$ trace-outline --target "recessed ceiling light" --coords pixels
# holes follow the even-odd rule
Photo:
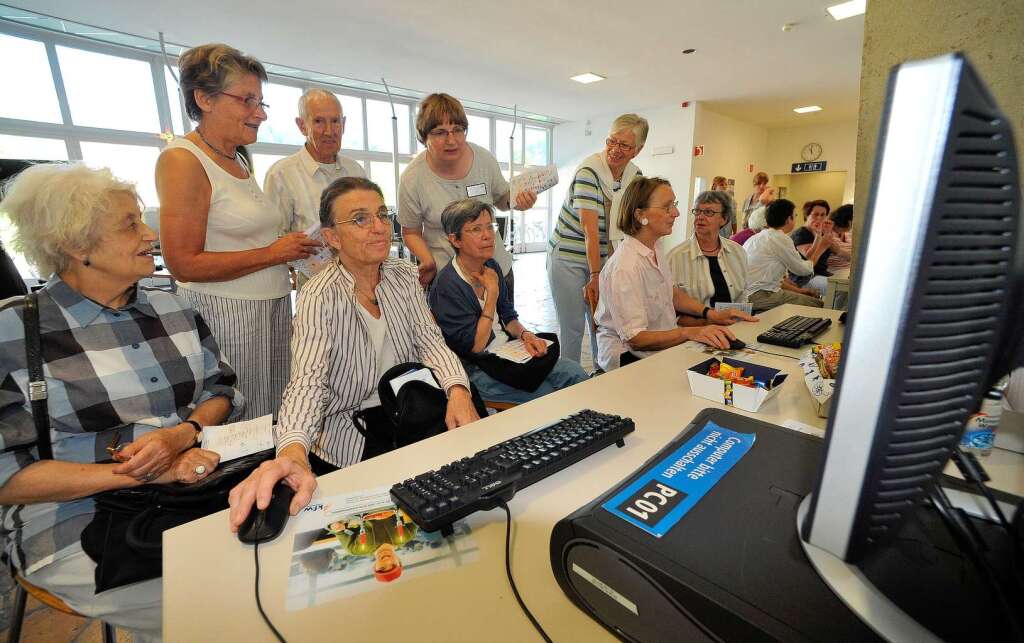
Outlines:
[[[600,75],[589,72],[577,75],[570,78],[572,80],[583,84],[587,84],[600,81],[605,79],[605,77]]]
[[[815,105],[807,106],[792,109],[793,111],[800,114],[820,111],[823,109],[819,106]]]
[[[682,51],[683,54],[690,54],[695,53],[696,49],[692,48],[688,48],[683,50]]]
[[[849,1],[834,5],[827,8],[827,12],[836,20],[841,20],[859,15],[864,14],[866,9],[866,0],[849,0]]]

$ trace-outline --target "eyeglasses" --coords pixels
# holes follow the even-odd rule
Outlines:
[[[348,219],[335,222],[335,225],[341,225],[349,223],[353,223],[360,228],[370,228],[373,224],[375,219],[388,228],[392,227],[394,216],[387,208],[383,207],[375,214],[361,212]]]
[[[467,128],[460,126],[455,126],[449,130],[442,128],[438,128],[431,130],[428,134],[429,137],[441,140],[446,140],[450,135],[456,138],[463,138],[467,133]]]
[[[678,205],[679,201],[677,200],[661,206],[656,206],[650,205],[645,209],[661,209],[666,211],[670,211],[674,209],[678,209]]]
[[[480,224],[473,226],[463,228],[462,233],[476,236],[481,235],[487,230],[497,231],[498,227],[498,223],[492,223],[490,224]]]
[[[268,104],[253,96],[242,96],[225,92],[218,92],[222,95],[228,96],[244,103],[249,109],[254,111],[259,107],[265,110],[268,110],[270,106]]]
[[[612,138],[607,138],[605,142],[608,149],[617,148],[622,151],[627,153],[633,150],[635,146],[616,140]]]
[[[721,215],[723,211],[718,211],[710,209],[703,209],[693,208],[691,212],[695,217],[699,216],[707,218],[711,218],[717,215]]]

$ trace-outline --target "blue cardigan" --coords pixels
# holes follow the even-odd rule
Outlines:
[[[455,269],[454,259],[438,273],[429,294],[429,305],[448,346],[461,357],[468,358],[474,355],[472,350],[482,309],[471,285],[462,278]],[[501,269],[495,260],[490,259],[484,263],[498,274],[499,293],[496,311],[503,327],[518,318],[502,275]],[[488,343],[494,338],[493,331],[489,336]]]

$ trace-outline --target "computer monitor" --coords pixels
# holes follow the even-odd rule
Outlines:
[[[1011,127],[965,56],[951,54],[898,66],[891,72],[857,266],[837,392],[826,432],[824,454],[813,494],[804,501],[799,526],[807,554],[824,578],[832,562],[856,563],[887,545],[931,491],[956,446],[967,421],[996,379],[1007,373],[1019,358],[1024,301],[1024,246],[1018,166]]]

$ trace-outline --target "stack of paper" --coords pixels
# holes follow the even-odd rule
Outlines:
[[[289,262],[289,265],[309,279],[316,274],[334,258],[328,245],[324,240],[321,231],[321,226],[318,222],[304,232],[310,239],[321,242],[324,245],[315,253],[306,258]]]
[[[557,184],[559,179],[556,165],[547,166],[526,168],[519,174],[514,176],[510,182],[510,206],[514,207],[518,193],[525,191],[533,191],[539,194]]]

